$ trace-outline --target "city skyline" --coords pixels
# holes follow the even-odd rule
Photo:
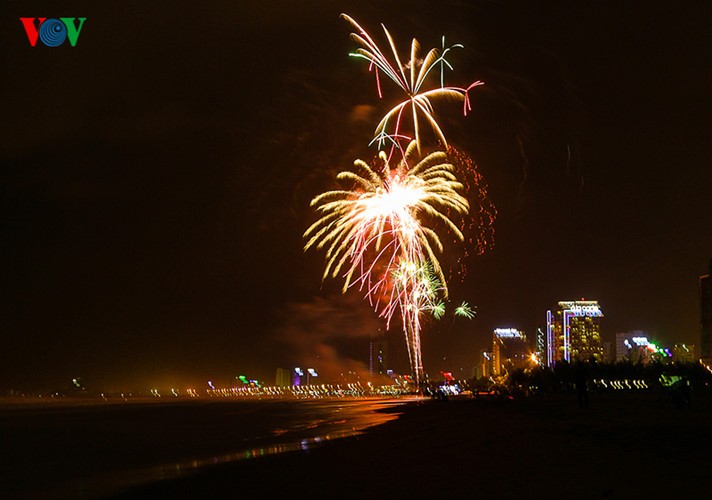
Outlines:
[[[472,370],[496,327],[516,327],[531,334],[546,326],[546,310],[563,300],[596,299],[605,313],[601,326],[603,341],[614,341],[616,333],[640,330],[659,343],[701,345],[699,277],[708,273],[712,252],[709,124],[712,71],[706,61],[712,36],[704,7],[691,3],[601,1],[591,5],[517,2],[309,2],[296,11],[277,1],[271,15],[256,5],[122,2],[121,13],[115,5],[87,5],[69,0],[61,12],[10,1],[0,5],[2,62],[8,69],[0,99],[3,110],[0,139],[4,300],[0,328],[0,388],[53,387],[79,376],[89,385],[154,384],[173,378],[202,381],[246,375],[267,379],[280,367],[321,365],[319,373],[369,369],[369,342],[374,335],[389,335],[389,358],[403,371],[408,365],[398,329],[388,331],[356,290],[341,296],[340,285],[322,281],[322,256],[303,252],[303,232],[317,220],[308,200],[335,186],[334,175],[377,151],[361,143],[373,134],[373,118],[390,110],[399,96],[386,92],[380,100],[367,66],[351,59],[350,27],[338,16],[346,11],[371,31],[387,24],[401,48],[414,36],[426,47],[462,43],[452,54],[454,85],[483,81],[470,95],[472,111],[463,119],[459,104],[436,109],[451,143],[469,152],[483,174],[497,210],[493,248],[482,255],[450,255],[444,258],[452,307],[466,300],[478,314],[471,320],[456,318],[426,324],[422,336],[425,372]],[[74,46],[31,46],[20,18],[67,15],[86,19]]]

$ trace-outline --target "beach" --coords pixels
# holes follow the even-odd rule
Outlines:
[[[589,408],[580,408],[574,393],[523,398],[452,398],[447,402],[424,399],[341,402],[241,402],[140,405],[109,409],[104,406],[74,410],[49,409],[27,410],[29,417],[3,415],[4,473],[0,485],[4,498],[253,498],[478,498],[482,497],[587,498],[660,497],[698,492],[705,483],[711,441],[708,430],[712,419],[712,396],[696,391],[689,406],[677,409],[664,392],[591,393]],[[26,443],[5,424],[9,421],[39,430],[35,441]],[[124,444],[117,418],[132,430],[134,445]],[[283,432],[273,432],[275,423],[292,422]],[[77,466],[87,469],[86,474],[71,473]],[[208,432],[199,426],[212,425]]]
[[[251,398],[143,399],[112,401],[89,398],[63,398],[48,401],[34,400],[17,401],[0,405],[0,440],[2,447],[0,485],[0,498],[103,498],[136,486],[182,477],[215,465],[247,460],[295,450],[303,450],[340,438],[356,435],[369,427],[397,418],[392,414],[375,410],[403,405],[407,399],[370,398],[330,399],[276,399],[256,400]]]
[[[591,394],[589,408],[579,408],[575,394],[519,399],[466,399],[444,402],[425,400],[402,406],[400,418],[372,428],[363,435],[334,442],[324,447],[207,469],[191,477],[127,491],[121,498],[202,498],[378,498],[660,498],[704,492],[709,475],[710,427],[712,420],[712,398],[707,394],[694,394],[691,404],[678,410],[664,393],[628,393]]]

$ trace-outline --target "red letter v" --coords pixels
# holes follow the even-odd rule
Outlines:
[[[39,26],[47,19],[45,18],[39,18],[39,23],[36,28],[34,22],[35,18],[19,18],[23,25],[30,44],[32,47],[36,46],[38,35]]]

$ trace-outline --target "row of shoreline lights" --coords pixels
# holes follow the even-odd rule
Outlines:
[[[246,386],[242,387],[206,389],[204,393],[200,393],[194,389],[187,389],[184,394],[191,398],[210,397],[264,397],[271,398],[278,397],[315,398],[335,397],[339,398],[348,397],[383,396],[399,396],[411,393],[411,388],[406,384],[395,384],[387,386],[378,386],[368,383],[364,386],[360,382],[341,385],[326,384],[296,385],[283,387],[279,386]],[[157,398],[163,397],[157,389],[153,389],[150,394]],[[184,395],[171,388],[171,395],[176,398]]]

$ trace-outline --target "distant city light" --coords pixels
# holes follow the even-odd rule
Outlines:
[[[571,315],[579,317],[603,317],[603,314],[597,301],[563,301],[559,302],[559,306],[564,310],[571,313]]]
[[[522,334],[519,330],[512,328],[498,328],[494,330],[495,335],[501,338],[522,338]]]

